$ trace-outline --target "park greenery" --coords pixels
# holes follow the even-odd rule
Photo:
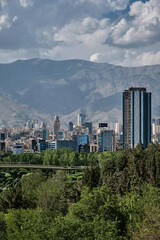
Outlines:
[[[156,240],[160,239],[160,145],[151,144],[145,149],[140,143],[136,148],[117,152],[108,152],[91,154],[81,153],[79,154],[70,149],[65,149],[41,152],[40,154],[33,154],[29,153],[18,155],[14,155],[10,152],[0,154],[0,164],[15,163],[21,163],[63,166],[89,166],[85,169],[81,170],[56,170],[44,169],[40,170],[21,168],[18,169],[0,168],[0,240],[26,240],[30,239],[35,240],[94,240]]]

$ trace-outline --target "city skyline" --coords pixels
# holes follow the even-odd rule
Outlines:
[[[12,150],[14,155],[26,152],[34,152],[36,153],[47,150],[52,150],[66,148],[70,148],[79,153],[81,152],[90,153],[112,151],[118,151],[124,149],[135,148],[139,144],[143,144],[146,149],[151,142],[156,143],[160,143],[160,118],[152,119],[151,93],[147,91],[145,87],[131,87],[127,90],[124,90],[122,100],[123,98],[123,106],[122,110],[123,114],[122,123],[99,122],[97,127],[93,126],[92,122],[87,120],[85,114],[80,111],[77,115],[77,124],[70,121],[69,120],[67,129],[62,129],[59,116],[56,114],[53,121],[53,128],[47,127],[47,122],[43,122],[39,123],[38,120],[31,120],[27,121],[25,128],[13,129],[2,128],[0,132],[0,150]]]

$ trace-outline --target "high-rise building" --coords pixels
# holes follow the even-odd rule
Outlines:
[[[54,119],[53,128],[53,133],[56,137],[58,134],[59,129],[60,131],[60,121],[58,115],[56,115]]]
[[[47,124],[42,121],[41,123],[42,133],[42,139],[47,140],[48,136],[48,133]]]
[[[5,145],[6,145],[4,141],[0,141],[0,151],[5,151]]]
[[[92,122],[85,122],[84,126],[86,127],[84,128],[88,128],[89,132],[89,134],[92,134]]]
[[[85,114],[80,113],[79,115],[78,113],[78,126],[84,126],[85,122]]]
[[[73,131],[73,122],[69,122],[69,131]]]
[[[43,127],[42,130],[42,139],[43,139],[47,140],[48,136],[48,129],[45,127]]]
[[[31,128],[29,129],[33,128],[33,125],[31,120],[28,120],[26,124],[26,128]]]
[[[75,136],[76,144],[76,152],[79,152],[80,148],[80,146],[83,146],[88,145],[89,147],[89,135],[83,134],[79,134]]]
[[[139,88],[141,87],[133,88],[133,87],[126,90],[123,93],[123,147],[124,149],[131,148],[135,148],[138,143],[142,143],[146,148],[151,141],[151,93],[147,93],[145,88]]]
[[[123,126],[122,123],[116,123],[115,126],[115,133],[117,134],[121,134],[123,130]]]
[[[0,132],[0,139],[1,141],[5,141],[5,133]]]

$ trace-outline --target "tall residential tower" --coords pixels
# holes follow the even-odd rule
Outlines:
[[[78,126],[83,126],[85,122],[85,114],[80,113],[79,115],[78,113]]]
[[[58,134],[59,129],[60,131],[60,121],[58,115],[56,115],[54,119],[53,128],[53,133],[56,137]]]
[[[131,148],[135,148],[138,143],[142,143],[146,148],[151,141],[151,93],[147,93],[145,88],[136,87],[136,88],[133,87],[126,90],[123,93],[123,147],[124,149]]]

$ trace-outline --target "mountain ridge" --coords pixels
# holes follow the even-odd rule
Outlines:
[[[153,106],[153,116],[160,116],[160,98],[159,94],[160,88],[160,65],[136,67],[127,67],[117,66],[106,63],[96,63],[83,60],[74,59],[58,61],[47,59],[32,58],[34,59],[18,60],[12,63],[4,64],[0,64],[0,82],[1,86],[0,91],[0,126],[4,122],[9,122],[8,126],[11,126],[19,121],[24,123],[31,118],[48,121],[51,126],[54,117],[57,113],[61,118],[62,126],[66,126],[70,120],[76,122],[77,112],[82,112],[86,114],[89,120],[91,120],[95,123],[99,121],[111,121],[113,122],[122,121],[122,92],[129,87],[146,87],[148,92],[152,92]],[[15,106],[13,108],[15,112],[15,118],[11,119],[3,119],[7,116],[3,113],[8,110],[10,100],[14,106],[18,105],[20,110],[18,113]],[[21,109],[25,108],[22,106],[26,106],[26,114]],[[1,106],[5,105],[5,100],[7,104],[5,108]]]

